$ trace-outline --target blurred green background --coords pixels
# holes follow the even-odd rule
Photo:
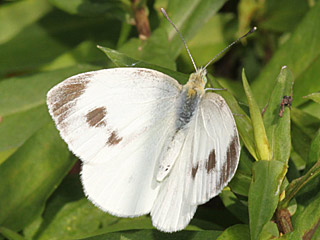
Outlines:
[[[320,2],[316,0],[160,0],[139,1],[135,0],[0,0],[0,239],[251,239],[320,239],[320,195],[319,191],[320,121]],[[132,64],[157,69],[175,77],[182,84],[194,70],[191,62],[177,33],[160,12],[161,6],[165,9],[186,40],[197,66],[202,66],[229,44],[256,25],[259,30],[231,48],[208,68],[210,78],[214,77],[214,87],[220,86],[228,89],[228,93],[222,93],[234,113],[238,106],[244,114],[253,114],[241,81],[243,67],[260,112],[270,102],[281,77],[277,78],[283,66],[287,66],[285,81],[294,83],[293,88],[286,88],[285,93],[293,97],[292,109],[286,108],[286,120],[275,118],[280,110],[281,99],[269,108],[275,112],[273,118],[289,127],[283,132],[272,130],[278,138],[274,141],[270,139],[270,120],[263,119],[271,148],[275,145],[285,148],[288,155],[282,162],[289,167],[286,176],[279,174],[273,177],[274,182],[281,175],[282,179],[273,185],[294,193],[285,207],[280,202],[285,196],[274,195],[275,206],[260,214],[254,211],[267,208],[262,200],[253,205],[253,196],[265,196],[262,190],[254,190],[251,168],[259,158],[253,130],[257,125],[248,118],[236,118],[243,145],[239,169],[229,188],[205,205],[199,207],[195,217],[186,230],[175,234],[163,234],[154,229],[148,216],[132,219],[120,219],[104,213],[92,205],[84,196],[78,174],[80,168],[79,163],[61,139],[50,117],[45,103],[47,90],[68,77],[82,72]],[[281,237],[278,219],[281,209],[288,210],[293,228]],[[105,47],[104,51],[98,50],[97,45]],[[251,215],[259,215],[258,219],[253,219]]]

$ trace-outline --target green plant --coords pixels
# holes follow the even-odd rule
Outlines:
[[[320,239],[320,129],[320,109],[319,104],[320,78],[320,1],[277,0],[228,2],[224,0],[177,0],[131,1],[127,0],[111,1],[83,0],[27,0],[23,1],[0,1],[0,239],[210,239]],[[235,116],[243,147],[237,173],[229,185],[219,196],[209,203],[199,207],[196,215],[186,230],[172,234],[161,233],[154,229],[148,216],[131,219],[120,219],[104,213],[92,205],[84,196],[77,172],[77,160],[68,150],[66,145],[60,137],[48,113],[45,101],[47,91],[59,82],[74,74],[103,68],[132,66],[156,69],[173,77],[181,83],[185,83],[193,69],[179,36],[158,10],[163,6],[185,37],[197,64],[202,66],[229,43],[248,30],[249,24],[256,23],[258,31],[239,46],[232,48],[209,69],[217,78],[208,77],[213,81],[214,87],[225,87],[229,91],[218,91],[226,100]],[[293,96],[292,107],[283,105],[283,114],[280,118],[281,104],[284,96]],[[131,25],[135,20],[137,27]]]

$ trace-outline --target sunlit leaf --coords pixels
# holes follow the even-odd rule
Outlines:
[[[275,160],[270,161],[266,161],[262,160],[254,163],[253,169],[253,173],[252,182],[250,186],[249,193],[249,219],[250,231],[251,239],[254,240],[258,239],[265,224],[270,221],[276,209],[279,200],[280,188],[283,179],[287,171],[287,167],[285,163]]]
[[[271,158],[270,146],[268,140],[265,130],[265,129],[260,110],[254,98],[246,78],[244,70],[243,71],[242,76],[243,82],[243,86],[248,100],[250,112],[250,116],[252,124],[254,136],[255,141],[257,150],[257,154],[261,160],[270,160]]]
[[[286,107],[284,100],[291,96],[293,84],[293,77],[287,67],[283,67],[279,75],[265,112],[263,118],[272,154],[272,158],[279,161],[287,162],[289,159],[291,149],[290,120],[290,108],[291,102]]]
[[[43,211],[45,202],[50,195],[74,163],[69,158],[69,152],[66,145],[60,137],[52,122],[51,124],[40,129],[17,151],[6,161],[0,167],[0,179],[2,186],[0,189],[0,224],[14,230],[20,230],[24,227],[38,215]]]

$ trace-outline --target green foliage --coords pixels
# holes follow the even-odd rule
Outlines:
[[[25,0],[21,1],[0,1],[0,238],[13,240],[30,239],[212,239],[226,240],[241,239],[263,240],[270,239],[320,239],[320,233],[320,96],[320,1],[278,0],[255,1],[251,0],[230,1],[220,0],[170,0],[138,1],[140,7],[145,8],[151,28],[151,36],[141,36],[134,24],[134,11],[129,0],[106,1],[90,0]],[[160,7],[164,7],[185,38],[197,63],[203,64],[255,24],[259,30],[228,52],[208,68],[210,84],[218,88],[227,88],[229,91],[217,91],[226,101],[234,114],[241,139],[242,147],[239,166],[233,179],[220,195],[208,204],[199,207],[194,218],[185,230],[170,235],[154,229],[149,216],[130,219],[114,217],[101,211],[86,199],[83,193],[76,166],[70,171],[77,161],[59,135],[48,113],[45,102],[48,89],[74,74],[110,67],[145,67],[163,72],[178,80],[182,84],[186,82],[193,67],[178,34],[161,14]],[[292,96],[292,106],[285,104],[283,96]]]

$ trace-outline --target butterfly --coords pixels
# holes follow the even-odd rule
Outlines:
[[[234,175],[238,165],[240,152],[239,136],[233,115],[224,99],[219,95],[205,89],[206,81],[206,67],[198,69],[190,77],[187,83],[182,86],[172,77],[153,69],[124,67],[107,69],[83,73],[68,78],[51,89],[47,95],[47,104],[51,115],[61,136],[68,145],[69,149],[82,160],[81,178],[85,194],[89,200],[104,211],[119,217],[135,217],[150,213],[153,225],[158,229],[165,232],[172,232],[184,229],[195,214],[198,205],[203,204],[220,193]]]

